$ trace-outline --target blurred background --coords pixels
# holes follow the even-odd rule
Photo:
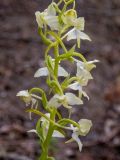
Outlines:
[[[87,118],[93,120],[93,128],[87,137],[81,139],[84,145],[83,151],[79,153],[77,143],[65,144],[63,140],[54,140],[50,152],[51,155],[55,155],[57,160],[120,160],[120,44],[120,0],[76,0],[76,7],[79,16],[84,16],[86,21],[85,32],[91,37],[92,42],[82,42],[81,47],[78,51],[83,53],[88,60],[99,59],[100,63],[97,64],[97,68],[93,72],[94,78],[85,89],[90,97],[89,101],[85,100],[84,107],[75,107],[73,118],[77,120],[81,118]],[[37,26],[34,14],[36,10],[44,10],[51,1],[47,0],[0,0],[0,160],[34,160],[40,154],[39,143],[36,135],[27,133],[28,130],[35,127],[35,122],[29,120],[28,114],[25,111],[25,106],[16,96],[16,94],[19,90],[28,89],[35,86],[40,86],[46,89],[44,81],[46,79],[34,79],[33,76],[36,70],[43,65],[45,47],[37,33]],[[68,69],[73,74],[74,70],[69,63],[65,63]],[[71,43],[66,43],[70,48]]]

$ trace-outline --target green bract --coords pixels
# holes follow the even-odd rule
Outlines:
[[[38,160],[56,160],[52,157],[49,157],[48,150],[50,142],[53,137],[60,138],[64,138],[66,135],[66,130],[70,131],[71,135],[71,139],[66,142],[77,141],[80,152],[82,149],[82,143],[78,136],[86,136],[89,132],[92,125],[91,120],[81,119],[77,122],[71,119],[71,115],[73,107],[82,106],[83,102],[82,98],[84,95],[89,101],[89,97],[83,88],[88,84],[89,80],[93,79],[91,71],[96,67],[95,63],[99,60],[87,61],[86,58],[80,53],[76,52],[76,44],[80,48],[80,40],[91,40],[88,35],[83,32],[84,31],[85,21],[84,17],[78,17],[75,8],[75,0],[59,0],[57,3],[53,2],[42,12],[38,11],[35,13],[36,19],[38,26],[38,32],[43,42],[46,46],[45,54],[44,67],[40,68],[35,72],[34,77],[37,78],[42,76],[46,78],[46,84],[49,91],[45,92],[41,83],[40,87],[28,90],[18,91],[17,96],[21,98],[30,109],[26,111],[30,113],[30,119],[31,117],[31,112],[39,116],[40,116],[36,124],[36,128],[27,132],[33,132],[37,134],[39,138],[41,147],[41,154]],[[68,60],[72,65],[76,65],[76,69],[74,71],[74,75],[70,75],[66,68],[67,67],[62,68],[63,60],[65,64]],[[72,48],[68,50],[65,44],[65,39],[69,41],[76,38],[77,42]],[[60,111],[64,106],[68,112],[68,117],[64,117]],[[63,8],[60,7],[63,6]],[[75,91],[75,93],[72,92]]]

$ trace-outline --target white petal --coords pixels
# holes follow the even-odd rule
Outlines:
[[[51,3],[48,7],[46,13],[47,11],[48,16],[49,15],[55,16],[56,15],[56,11],[53,5],[53,3]]]
[[[43,28],[43,22],[42,17],[42,13],[41,13],[38,11],[35,12],[36,20],[37,22],[39,27],[42,28]]]
[[[82,91],[82,86],[79,86],[81,85],[77,82],[76,82],[72,84],[67,87],[70,88],[74,90],[77,90]]]
[[[44,17],[47,24],[52,30],[59,30],[60,29],[59,20],[58,22],[58,17],[56,16],[46,16]]]
[[[85,135],[89,132],[91,127],[92,127],[92,123],[91,120],[86,119],[82,119],[78,122],[80,126],[80,132],[84,135]]]
[[[29,90],[21,90],[23,91],[19,91],[16,96],[25,97],[29,97],[30,95],[28,91]]]
[[[82,70],[85,66],[85,63],[81,61],[74,59],[77,63],[77,67],[80,67]]]
[[[94,61],[89,61],[85,63],[85,68],[89,71],[90,71],[97,66],[93,63],[96,63],[100,61],[96,60],[92,60]]]
[[[84,28],[85,22],[84,17],[80,17],[75,20],[73,25],[78,29],[80,30],[84,30]]]
[[[67,37],[67,41],[74,39],[77,39],[77,34],[75,28],[73,28],[73,29],[69,31],[66,35]]]
[[[68,73],[63,67],[59,66],[58,69],[58,76],[60,76],[67,77],[68,75]]]
[[[80,31],[81,30],[77,30],[77,35],[78,35],[80,39],[87,40],[91,41],[90,37],[86,34],[85,33]]]
[[[37,135],[37,131],[34,129],[32,129],[26,132],[32,133],[36,133]]]
[[[53,132],[53,133],[52,137],[63,138],[65,137],[63,134],[56,130]]]
[[[96,60],[90,61],[86,62],[89,64],[100,62],[101,61],[94,59]]]
[[[83,104],[82,100],[74,95],[73,93],[67,93],[65,94],[68,102],[68,104],[72,105],[76,105]]]
[[[89,96],[85,93],[87,92],[82,91],[83,96],[87,98],[89,101]]]
[[[81,77],[87,80],[92,79],[93,79],[92,75],[91,74],[88,70],[81,68],[78,66],[78,62],[77,64],[77,71],[76,75],[77,77]]]
[[[36,77],[47,76],[49,73],[48,69],[46,68],[48,67],[45,67],[38,69],[35,74],[34,77]]]
[[[48,107],[55,107],[57,108],[62,104],[58,102],[58,98],[61,98],[57,95],[55,95],[49,100],[48,105]]]
[[[82,146],[82,144],[77,134],[76,133],[75,131],[72,135],[72,137],[78,144],[80,152],[81,152],[83,144]]]

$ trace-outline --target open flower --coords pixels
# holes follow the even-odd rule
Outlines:
[[[16,96],[20,97],[26,104],[27,105],[29,105],[32,100],[32,98],[31,94],[29,94],[28,90],[21,90],[23,91],[19,91]]]
[[[41,126],[43,130],[43,135],[45,139],[46,137],[48,132],[49,124],[50,124],[48,120],[43,117],[42,116],[40,120],[41,122]],[[64,138],[64,135],[60,132],[58,130],[54,130],[52,137],[59,138]],[[32,132],[37,134],[37,131],[34,129],[32,129],[27,132]],[[45,115],[49,118],[50,118],[50,113],[46,113]]]
[[[31,94],[27,91],[29,90],[21,90],[23,91],[19,91],[16,96],[21,98],[25,103],[27,107],[28,106],[31,105],[31,110],[34,106],[37,110],[38,103],[37,99],[40,99],[41,101],[41,97],[37,96],[33,94]],[[31,111],[29,115],[30,117],[31,120]]]
[[[48,76],[49,75],[49,71],[48,71],[47,67],[43,67],[43,68],[38,69],[35,74],[34,77]],[[62,67],[59,65],[58,70],[58,76],[60,77],[64,76],[62,77],[67,77],[68,75],[67,71]]]
[[[59,19],[58,21],[58,16],[56,16],[56,11],[52,2],[45,11],[44,9],[44,12],[42,12],[36,11],[35,13],[36,17],[36,21],[37,21],[39,27],[42,28],[43,28],[44,25],[48,25],[52,30],[59,30],[60,28]]]
[[[74,58],[74,60],[80,68],[85,69],[88,71],[90,71],[94,68],[96,68],[96,66],[97,65],[93,64],[99,62],[99,60],[96,60],[96,59],[92,61],[83,62],[78,60]]]
[[[68,32],[66,34],[64,37],[67,37],[67,41],[74,39],[78,39],[77,40],[78,47],[80,47],[80,39],[87,40],[91,41],[90,37],[86,34],[83,32],[82,32],[84,29],[85,21],[83,17],[81,17],[77,18],[76,12],[73,10],[68,10],[65,14],[63,20],[66,25],[72,26],[75,27]]]
[[[75,27],[73,29],[69,31],[66,35],[67,37],[67,41],[69,41],[75,39],[77,40],[78,48],[80,48],[80,39],[84,40],[88,40],[91,41],[90,37],[86,34],[85,33],[80,31],[80,30]]]
[[[48,103],[48,106],[51,107],[56,107],[57,108],[61,106],[62,105],[66,108],[71,109],[72,107],[70,106],[74,105],[78,105],[83,104],[82,100],[74,95],[73,93],[65,93],[65,95],[59,95],[57,94],[52,97]]]
[[[74,82],[74,83],[69,85],[68,88],[69,88],[73,90],[79,91],[79,96],[81,99],[82,95],[88,99],[89,101],[89,96],[87,95],[85,91],[83,91],[82,87],[79,82]]]
[[[93,79],[93,78],[90,72],[92,69],[96,67],[96,65],[94,63],[99,61],[97,60],[86,62],[84,62],[74,59],[76,61],[77,65],[77,71],[76,76],[78,77],[78,81],[81,86],[86,86],[89,80],[92,79]]]
[[[79,128],[77,127],[73,127],[73,125],[71,125],[71,129],[73,130],[72,137],[73,138],[66,142],[69,142],[76,141],[78,144],[80,152],[82,149],[82,144],[79,138],[79,136],[86,136],[90,130],[92,126],[92,124],[91,120],[86,119],[82,119],[77,123],[79,124]]]

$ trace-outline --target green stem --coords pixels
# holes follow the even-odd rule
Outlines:
[[[49,45],[53,42],[52,41],[46,37],[43,33],[41,28],[38,28],[38,33],[41,37],[43,42],[45,43],[43,44]]]
[[[56,46],[54,48],[55,60],[54,73],[55,77],[58,78],[58,73],[59,61],[58,62],[57,58],[59,55],[59,53],[58,48],[59,50],[58,45],[57,43]]]
[[[53,123],[50,122],[48,132],[45,140],[43,144],[44,148],[44,151],[43,149],[42,153],[40,157],[40,160],[47,160],[48,154],[48,150],[51,138],[52,138],[52,135],[54,131],[54,127]],[[51,112],[50,118],[53,122],[55,118],[55,113],[54,109],[53,112]]]
[[[64,118],[60,120],[56,123],[63,125],[62,124],[66,125],[67,124],[73,124],[74,126],[79,128],[80,127],[79,124],[74,121],[70,119],[68,119]]]
[[[55,81],[54,79],[51,83],[51,85],[55,86],[56,87],[56,91],[59,92],[60,95],[63,95],[63,92],[61,86],[58,81],[57,78]]]
[[[34,109],[29,109],[25,112],[31,112],[36,114],[42,117],[43,117],[55,126],[59,128],[65,129],[68,130],[73,130],[69,127],[66,127],[54,122],[54,121],[47,117],[46,115],[39,111]]]
[[[79,79],[76,77],[72,77],[68,80],[68,84],[69,84],[74,81],[77,81]]]
[[[63,42],[62,43],[62,39],[55,33],[51,31],[49,31],[48,34],[54,37],[57,41],[58,43],[59,41],[59,43],[63,49],[66,54],[68,52]]]
[[[82,61],[86,63],[87,61],[82,54],[75,52],[69,52],[68,50],[68,52],[61,55],[56,59],[60,60],[67,59],[73,56],[79,57]]]
[[[56,42],[52,42],[47,48],[45,52],[45,60],[48,55],[48,53],[52,47],[53,47],[58,43]]]

